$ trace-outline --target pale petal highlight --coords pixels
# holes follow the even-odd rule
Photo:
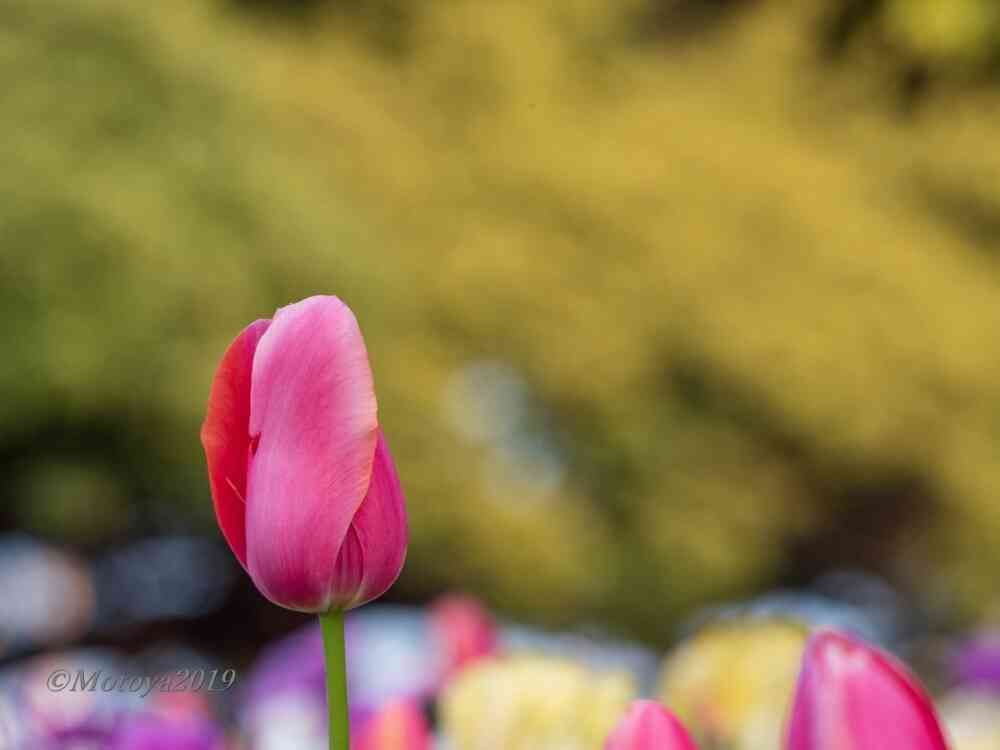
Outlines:
[[[354,314],[336,297],[312,297],[279,310],[258,346],[254,359],[249,428],[255,448],[249,463],[246,516],[248,569],[261,593],[284,607],[314,612],[331,608],[330,577],[352,522],[368,492],[375,458],[378,426],[374,385],[364,342]]]

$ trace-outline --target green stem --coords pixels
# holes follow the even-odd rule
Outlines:
[[[325,656],[329,721],[329,750],[350,750],[350,736],[344,631],[344,613],[340,611],[331,611],[319,616],[322,630]]]

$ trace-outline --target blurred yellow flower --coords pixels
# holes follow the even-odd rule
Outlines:
[[[806,632],[802,627],[788,622],[769,620],[765,621],[738,621],[712,625],[679,647],[666,661],[662,679],[661,697],[664,703],[674,709],[702,744],[712,746],[723,745],[734,750],[753,750],[779,747],[783,725],[798,673]]]
[[[456,750],[599,750],[636,693],[635,679],[623,672],[597,673],[570,661],[530,656],[519,656],[508,659],[488,661],[467,670],[446,690],[442,700],[441,720],[444,732]]]

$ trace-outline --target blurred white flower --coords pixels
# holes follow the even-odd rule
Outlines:
[[[1000,698],[979,693],[965,692],[953,692],[938,702],[939,713],[948,733],[954,750],[997,750],[1000,746]]]

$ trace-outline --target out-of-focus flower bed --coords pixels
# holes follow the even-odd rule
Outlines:
[[[608,637],[591,628],[549,633],[505,621],[468,596],[446,596],[423,607],[376,604],[349,614],[347,628],[353,745],[364,750],[598,750],[633,700],[643,695],[661,701],[678,714],[704,749],[753,750],[779,748],[808,631],[828,625],[854,633],[899,655],[931,686],[955,750],[1000,749],[1000,629],[964,634],[939,633],[882,583],[855,575],[821,582],[807,591],[788,591],[695,614],[666,654]],[[97,628],[92,582],[83,568],[24,538],[6,549],[8,576],[17,573],[26,584],[19,602],[8,600],[0,618],[5,660],[0,676],[0,750],[320,750],[326,746],[326,706],[322,645],[318,627],[310,622],[263,648],[248,664],[226,664],[223,656],[176,642],[151,642],[138,647],[60,647]],[[48,594],[32,597],[26,583],[45,579],[35,590]]]

